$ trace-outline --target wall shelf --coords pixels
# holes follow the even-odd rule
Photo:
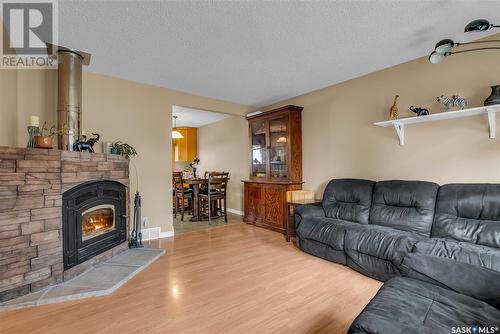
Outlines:
[[[417,116],[386,121],[383,121],[374,123],[375,126],[384,127],[393,127],[400,141],[400,145],[404,145],[405,141],[405,127],[410,124],[423,123],[443,120],[482,115],[487,115],[489,127],[489,138],[494,139],[496,135],[496,123],[495,116],[497,112],[500,112],[500,104],[495,105],[485,106],[454,111],[443,112],[424,116]]]

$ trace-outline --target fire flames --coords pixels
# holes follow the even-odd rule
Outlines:
[[[114,227],[114,217],[112,211],[107,213],[107,210],[97,210],[89,217],[84,217],[84,222],[82,226],[83,235],[86,237],[91,235],[100,234]]]

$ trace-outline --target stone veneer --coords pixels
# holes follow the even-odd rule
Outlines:
[[[62,194],[77,185],[88,181],[101,180],[112,180],[120,182],[129,187],[129,160],[117,155],[81,152],[74,152],[55,150],[0,147],[0,302],[39,290],[51,284],[61,282],[64,277],[73,277],[69,272],[63,273]],[[71,269],[73,273],[78,272],[83,268],[78,266]],[[108,258],[113,249],[100,257]],[[125,249],[123,243],[118,249]]]

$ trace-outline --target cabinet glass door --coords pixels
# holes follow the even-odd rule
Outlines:
[[[251,162],[252,169],[252,176],[257,177],[267,177],[267,158],[266,135],[266,124],[265,120],[253,122],[251,127],[252,133],[252,157],[251,155],[252,163]]]
[[[270,148],[269,156],[270,174],[272,178],[288,178],[288,162],[289,158],[287,153],[288,151],[288,116],[277,118],[269,120]]]

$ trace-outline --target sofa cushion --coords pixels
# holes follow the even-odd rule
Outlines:
[[[357,179],[337,179],[329,182],[325,190],[323,200],[323,208],[327,217],[349,221],[364,224],[368,224],[369,218],[370,207],[372,200],[373,187],[375,182],[367,180]]]
[[[295,210],[295,224],[296,230],[300,225],[302,221],[302,220],[315,217],[325,217],[325,213],[322,207],[321,206],[313,205],[299,205]]]
[[[487,246],[500,248],[500,184],[449,184],[441,187],[439,191],[432,233],[432,237],[449,238],[461,241]]]
[[[436,238],[419,241],[414,247],[413,252],[419,254],[423,254],[452,259],[461,262],[484,267],[498,271],[500,271],[500,249],[463,242],[448,239]]]
[[[330,261],[341,264],[346,265],[346,258],[344,250],[337,250],[326,244],[314,240],[297,238],[297,242],[299,247],[304,251],[308,253],[324,259]]]
[[[313,217],[311,218],[303,219],[296,230],[296,233],[299,238],[312,240],[320,242],[329,246],[336,250],[344,251],[344,238],[346,229],[351,228],[355,228],[360,224],[353,223],[331,218],[321,217]]]
[[[391,227],[400,230],[414,232],[426,236],[430,236],[434,213],[436,199],[439,186],[435,183],[418,181],[382,181],[375,184],[370,215],[370,224]]]
[[[420,254],[413,253],[405,256],[402,266],[402,276],[424,281],[483,301],[500,310],[500,272],[486,268],[456,261],[451,259]]]
[[[452,333],[452,327],[469,327],[474,324],[481,327],[500,327],[500,311],[486,303],[468,296],[460,294],[444,288],[409,278],[396,277],[386,282],[376,295],[352,324],[349,333],[397,334],[426,333]]]
[[[415,233],[397,230],[387,227],[371,225],[364,225],[355,229],[346,229],[344,243],[344,247],[347,257],[346,261],[348,266],[370,277],[384,281],[396,276],[400,276],[400,266],[406,254],[411,253],[414,246],[422,237]]]

